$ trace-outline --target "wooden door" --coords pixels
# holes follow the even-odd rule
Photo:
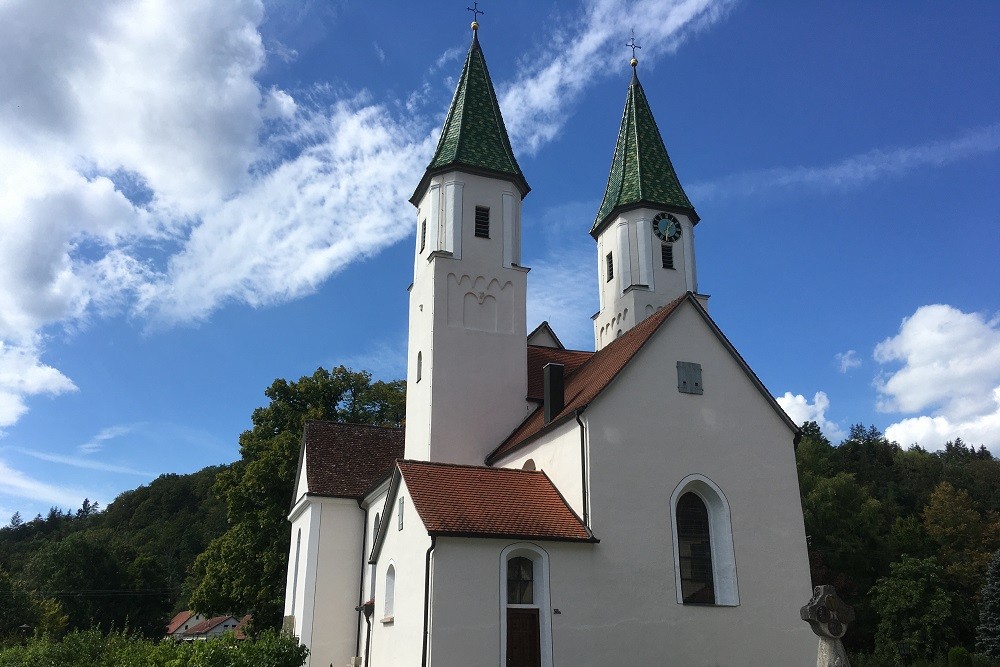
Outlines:
[[[506,663],[507,667],[541,667],[539,617],[539,610],[535,608],[507,608],[507,656]]]

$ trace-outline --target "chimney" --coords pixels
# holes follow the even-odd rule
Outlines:
[[[547,363],[543,369],[544,423],[548,424],[556,416],[561,412],[564,406],[564,393],[563,364]]]

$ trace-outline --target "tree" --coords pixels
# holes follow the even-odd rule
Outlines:
[[[271,403],[254,411],[251,417],[253,428],[240,435],[241,459],[218,477],[214,491],[226,502],[228,527],[196,560],[193,575],[199,579],[191,595],[191,607],[205,613],[253,613],[255,628],[280,627],[290,534],[286,518],[292,498],[300,442],[305,421],[317,419],[391,426],[401,425],[405,417],[405,381],[373,382],[369,373],[352,371],[340,365],[330,371],[322,369],[293,383],[279,378],[264,392]]]
[[[1000,659],[1000,549],[993,556],[988,569],[985,584],[980,593],[979,616],[979,624],[977,628],[977,648],[991,658]]]
[[[9,527],[13,529],[19,528],[24,523],[22,518],[19,512],[15,512],[12,516],[9,523]]]
[[[904,556],[901,561],[891,564],[889,576],[881,578],[871,590],[871,602],[879,616],[876,634],[876,656],[882,665],[903,665],[901,649],[905,649],[912,656],[930,659],[948,650],[954,639],[952,628],[952,596],[945,586],[942,569],[934,557],[920,559]]]

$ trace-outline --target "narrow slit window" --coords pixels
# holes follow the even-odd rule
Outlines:
[[[404,498],[399,498],[398,503],[398,526],[397,530],[403,530],[403,520],[404,502]]]
[[[476,206],[475,209],[475,236],[482,238],[490,238],[490,209],[487,207]]]
[[[606,257],[606,269],[607,277],[606,279],[608,283],[613,279],[614,275],[613,266],[613,258],[612,253],[608,253]]]
[[[421,222],[420,239],[420,253],[424,252],[426,245],[426,241],[427,225],[426,220]]]
[[[661,253],[662,267],[666,269],[674,269],[673,248],[672,244],[661,244]]]

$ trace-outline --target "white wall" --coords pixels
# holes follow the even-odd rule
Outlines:
[[[690,304],[685,304],[584,414],[589,431],[591,519],[599,544],[536,542],[549,554],[551,606],[562,613],[552,614],[554,665],[802,665],[814,660],[816,641],[808,626],[798,618],[798,610],[812,595],[790,429],[732,359]],[[511,541],[440,538],[435,553],[433,667],[496,665],[499,655],[500,589],[497,583],[500,553]],[[705,476],[721,487],[730,505],[739,606],[696,606],[677,603],[669,497],[681,480],[694,472]],[[702,364],[704,395],[677,392],[676,360]],[[534,447],[537,462],[545,446]]]
[[[536,470],[544,471],[577,514],[584,515],[582,485],[580,427],[575,419],[570,419],[528,446],[495,463],[496,467],[522,469],[529,459],[533,461]]]
[[[486,455],[526,416],[526,337],[525,310],[527,269],[516,265],[520,252],[520,194],[511,182],[456,171],[434,176],[418,207],[414,283],[410,291],[407,389],[406,458],[481,465]],[[474,236],[475,207],[490,207],[490,239]],[[429,225],[436,216],[440,232],[433,244],[430,233],[424,251],[420,252],[420,224],[426,219]],[[417,381],[417,355],[422,359],[421,380]]]
[[[673,243],[673,255],[674,269],[663,268],[661,258],[662,241],[652,233],[651,221],[659,211],[643,208],[624,212],[603,229],[597,240],[600,311],[594,320],[596,349],[600,349],[616,338],[618,330],[627,331],[661,307],[688,291],[697,292],[697,279],[694,254],[694,224],[688,216],[680,213],[672,213],[679,221],[682,229],[681,238]],[[614,279],[606,281],[606,254],[613,252]],[[629,288],[632,284],[647,286]]]
[[[355,653],[357,634],[357,602],[362,563],[362,534],[365,515],[354,499],[339,499],[310,496],[296,506],[292,514],[292,540],[286,589],[286,615],[295,615],[294,632],[302,643],[310,647],[311,654],[307,666],[324,667],[330,664],[345,664]],[[296,536],[302,528],[302,546],[299,558],[298,583],[293,582]],[[292,585],[296,586],[295,607],[292,606]]]
[[[430,538],[411,501],[405,483],[401,482],[399,491],[392,504],[392,510],[387,519],[383,517],[385,536],[376,565],[376,587],[370,659],[369,664],[387,667],[416,667],[420,665],[423,633],[423,611],[426,549],[430,546]],[[395,569],[394,611],[392,622],[383,622],[385,597],[385,574],[391,562]],[[404,498],[403,529],[398,529],[399,498]]]

